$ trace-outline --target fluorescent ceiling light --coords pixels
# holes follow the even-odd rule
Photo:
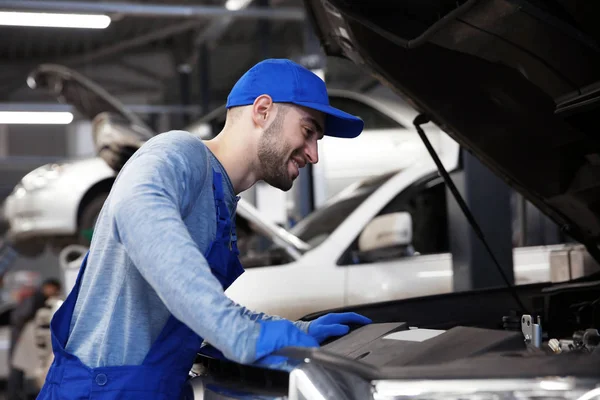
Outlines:
[[[73,114],[69,112],[35,112],[13,111],[0,111],[0,124],[52,124],[63,125],[70,124],[73,120]]]
[[[244,8],[253,0],[227,0],[225,6],[228,10],[232,11],[236,11]]]
[[[24,12],[0,11],[0,25],[17,26],[50,27],[77,28],[100,29],[106,28],[110,25],[111,21],[110,17],[103,15],[73,14],[42,13]]]

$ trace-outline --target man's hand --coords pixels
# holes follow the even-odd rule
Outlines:
[[[264,364],[284,362],[286,357],[270,355],[274,352],[282,348],[289,347],[319,347],[318,343],[312,336],[305,333],[299,329],[291,322],[287,320],[277,320],[273,321],[264,321],[260,322],[261,327],[256,349],[256,358]],[[267,356],[269,357],[262,359]]]
[[[272,321],[260,321],[260,332],[255,351],[255,361],[251,364],[256,365],[270,367],[277,369],[285,365],[288,360],[283,356],[274,355],[275,352],[286,347],[296,347],[317,348],[320,346],[313,337],[305,333],[299,329],[291,322],[287,320],[276,320]],[[221,351],[206,342],[205,341],[199,352],[200,354],[219,359],[227,359]]]
[[[330,337],[335,336],[341,336],[347,334],[350,329],[349,324],[355,324],[364,325],[372,323],[370,319],[355,313],[331,313],[318,318],[311,322],[308,329],[308,334],[314,338],[317,342],[321,343]]]

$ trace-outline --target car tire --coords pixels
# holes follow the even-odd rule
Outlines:
[[[79,244],[86,246],[89,246],[91,242],[91,232],[93,231],[96,221],[103,206],[109,194],[108,192],[100,192],[85,205],[80,215],[78,232],[79,240]]]

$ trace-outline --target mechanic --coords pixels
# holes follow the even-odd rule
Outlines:
[[[11,327],[8,357],[9,371],[9,375],[6,387],[6,398],[9,400],[21,399],[25,397],[25,373],[29,372],[25,366],[29,366],[31,358],[32,346],[34,345],[33,340],[26,340],[34,337],[26,334],[26,327],[34,318],[39,309],[43,308],[48,299],[60,296],[62,286],[59,280],[50,278],[43,281],[39,288],[32,294],[21,300],[20,302],[10,314],[10,321]]]
[[[301,167],[318,161],[317,141],[325,135],[349,138],[358,136],[363,128],[363,120],[330,106],[325,83],[315,74],[290,60],[268,59],[255,65],[239,79],[228,96],[226,124],[213,140],[203,141],[187,132],[171,131],[150,139],[133,155],[120,172],[98,217],[91,246],[83,261],[75,287],[51,322],[54,360],[38,399],[178,399],[203,340],[211,344],[228,359],[245,364],[276,365],[282,358],[271,354],[287,346],[316,347],[329,337],[349,333],[349,324],[369,324],[371,320],[354,313],[328,314],[311,322],[294,322],[251,311],[229,299],[224,292],[244,271],[238,259],[235,229],[235,210],[239,194],[261,180],[284,191],[289,190]]]

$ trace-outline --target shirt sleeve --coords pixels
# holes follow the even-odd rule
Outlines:
[[[205,258],[190,235],[182,217],[183,212],[189,203],[189,198],[198,198],[206,171],[202,172],[197,166],[203,164],[201,160],[191,167],[189,160],[200,157],[206,157],[202,142],[188,135],[165,133],[168,137],[150,142],[131,158],[119,175],[112,189],[109,205],[119,238],[127,253],[146,281],[151,285],[170,312],[197,334],[223,352],[226,357],[240,363],[254,362],[260,324],[248,316],[245,309],[236,304],[225,295],[219,282],[212,274]]]
[[[269,315],[265,313],[253,311],[243,306],[238,305],[241,309],[241,313],[250,319],[254,321],[282,320],[282,317]],[[306,333],[308,333],[308,328],[310,324],[310,321],[296,321],[293,322],[296,327]]]

